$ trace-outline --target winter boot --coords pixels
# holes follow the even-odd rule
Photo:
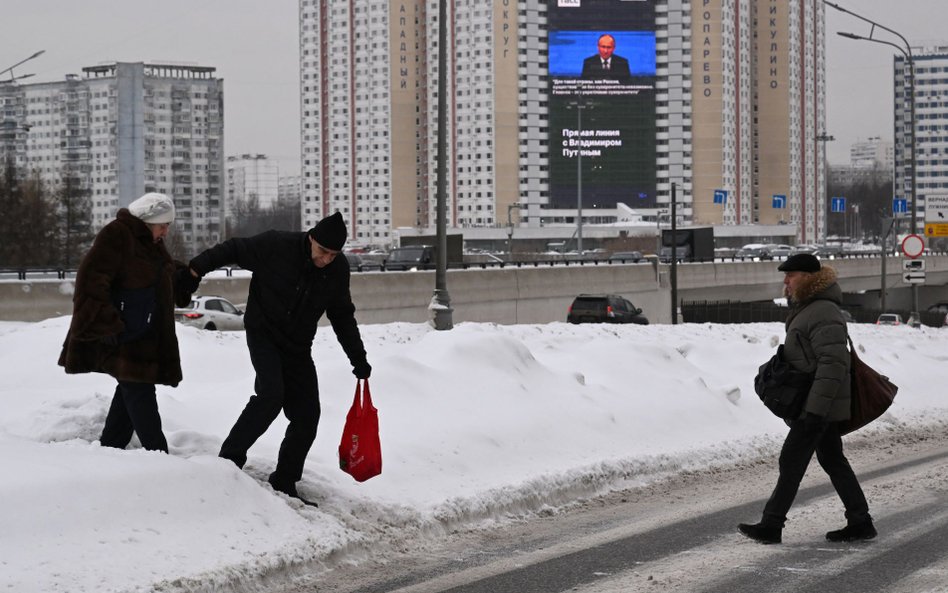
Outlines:
[[[853,525],[848,525],[842,529],[826,532],[826,540],[833,542],[849,542],[874,539],[878,534],[871,520]]]
[[[309,506],[318,507],[318,503],[303,498],[298,492],[294,482],[283,480],[278,477],[275,472],[268,477],[268,483],[270,484],[274,491],[280,492],[290,497],[298,500]]]
[[[781,543],[782,539],[782,528],[773,526],[766,525],[762,523],[754,524],[742,524],[738,526],[739,531],[744,535],[762,544],[774,544]]]

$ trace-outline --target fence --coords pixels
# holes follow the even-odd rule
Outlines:
[[[764,322],[785,322],[789,308],[768,301],[762,302],[714,301],[683,301],[681,305],[682,319],[687,323],[718,323],[722,324]],[[850,317],[849,321],[855,323],[875,323],[879,316],[884,311],[859,307],[844,307],[842,311]],[[919,322],[923,325],[931,327],[943,327],[946,323],[945,313],[922,311],[919,315]],[[899,314],[904,324],[910,319],[911,311],[889,310],[884,312]]]

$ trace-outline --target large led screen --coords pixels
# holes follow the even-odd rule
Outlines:
[[[581,197],[583,208],[613,208],[620,202],[634,208],[655,208],[655,107],[654,92],[656,72],[655,18],[653,0],[551,0],[548,7],[549,91],[549,121],[550,206],[556,208],[576,208]]]

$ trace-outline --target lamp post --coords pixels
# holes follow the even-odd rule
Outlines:
[[[916,171],[916,131],[915,108],[915,77],[914,60],[911,47],[905,37],[892,29],[871,20],[827,0],[822,0],[825,4],[839,11],[857,18],[871,25],[869,36],[863,36],[847,32],[837,32],[840,36],[855,40],[863,40],[890,46],[896,49],[903,54],[909,66],[908,89],[910,143],[911,208],[910,229],[911,234],[917,234],[917,194]],[[905,47],[889,41],[873,37],[877,27],[899,38]],[[919,316],[918,309],[918,285],[913,283],[911,287],[912,295],[912,315],[916,320]]]
[[[446,222],[446,154],[447,136],[446,132],[447,94],[447,17],[446,0],[439,0],[438,91],[438,110],[437,163],[436,216],[437,242],[435,288],[429,306],[432,326],[437,330],[449,330],[453,328],[452,310],[446,283],[447,253]]]
[[[513,209],[519,209],[523,206],[519,203],[515,202],[508,205],[507,210],[508,239],[508,261],[513,261],[512,256],[512,241],[514,230],[511,214]]]
[[[30,56],[3,70],[0,70],[0,75],[9,72],[10,74],[10,80],[1,82],[12,82],[16,80],[33,76],[33,74],[20,75],[19,77],[15,76],[13,70],[17,67],[27,62],[36,58],[45,53],[45,50],[41,50],[36,52]]]

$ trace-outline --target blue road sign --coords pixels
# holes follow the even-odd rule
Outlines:
[[[893,203],[892,210],[894,214],[907,212],[907,199],[897,197],[893,199]]]
[[[787,203],[786,195],[774,194],[772,197],[772,209],[782,209],[786,208],[786,201]]]
[[[728,194],[727,190],[715,189],[713,196],[713,204],[725,204],[727,200],[727,196]]]
[[[838,213],[845,212],[845,197],[831,197],[831,212]]]

